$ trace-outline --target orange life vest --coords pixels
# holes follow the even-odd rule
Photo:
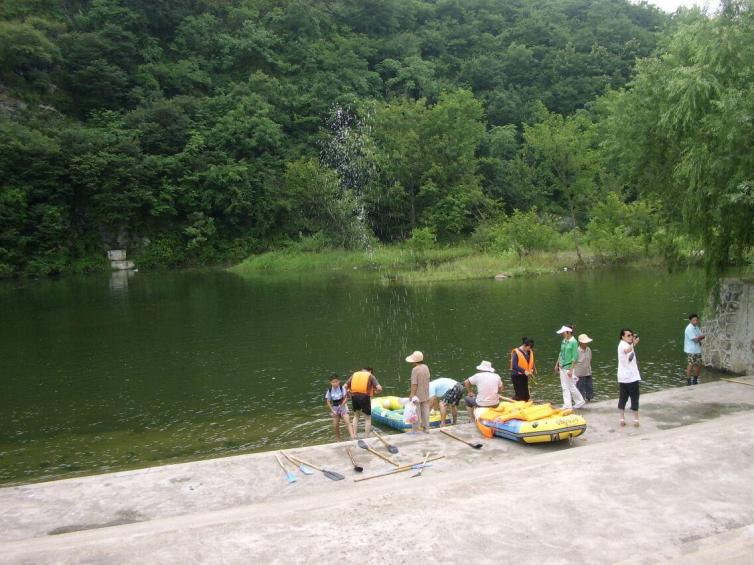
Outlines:
[[[371,373],[367,371],[357,371],[351,376],[350,389],[351,393],[360,394],[371,394],[371,390],[370,381]]]
[[[518,366],[521,370],[526,371],[532,371],[534,367],[534,351],[532,350],[528,353],[530,354],[528,362],[522,351],[518,348],[514,348],[511,353],[511,364],[510,368],[513,369],[513,355],[518,355]]]

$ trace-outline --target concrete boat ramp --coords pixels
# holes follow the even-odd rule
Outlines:
[[[751,563],[754,552],[754,377],[736,377],[736,382],[722,381],[642,395],[641,427],[619,427],[615,401],[590,404],[583,412],[590,426],[585,435],[570,442],[529,447],[500,439],[486,440],[469,423],[451,428],[456,434],[484,445],[477,451],[436,431],[429,434],[386,436],[400,451],[394,457],[399,464],[421,462],[426,452],[445,455],[414,478],[415,470],[357,483],[352,479],[390,470],[393,466],[350,442],[294,449],[290,452],[316,465],[342,473],[347,479],[333,482],[320,473],[308,477],[296,471],[297,481],[289,485],[271,453],[261,453],[0,489],[0,563],[415,563],[434,562],[457,563]],[[355,474],[344,450],[349,445],[364,471]],[[389,453],[373,437],[368,444],[385,456]]]

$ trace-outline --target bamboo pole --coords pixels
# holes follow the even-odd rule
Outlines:
[[[723,380],[731,383],[740,384],[750,386],[754,386],[754,383],[746,382],[733,379],[725,378],[721,379]]]

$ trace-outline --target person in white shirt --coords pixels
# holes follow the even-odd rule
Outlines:
[[[687,385],[697,385],[699,378],[702,365],[702,349],[701,342],[706,338],[699,327],[699,318],[697,314],[693,313],[688,317],[690,322],[685,329],[684,334],[684,351],[687,355],[687,367],[686,371]],[[692,372],[693,374],[693,382],[692,379]]]
[[[634,426],[639,427],[639,398],[640,392],[639,385],[641,378],[638,367],[635,349],[640,340],[631,329],[625,328],[621,330],[618,348],[618,369],[619,399],[618,408],[620,412],[620,425],[625,427],[625,406],[629,396],[631,400],[631,409],[634,413]]]
[[[500,402],[500,395],[503,391],[503,383],[501,377],[497,374],[489,361],[482,361],[480,365],[475,368],[480,371],[463,382],[467,392],[465,403],[468,410],[470,419],[474,421],[474,408],[493,407],[497,407]],[[471,388],[473,384],[477,389],[476,395]]]

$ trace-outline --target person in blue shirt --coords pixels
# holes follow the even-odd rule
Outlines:
[[[439,409],[441,417],[440,422],[440,427],[444,426],[446,422],[448,405],[450,407],[453,426],[456,425],[458,420],[458,406],[460,401],[463,396],[464,389],[462,384],[450,378],[438,378],[429,382],[431,407]]]
[[[702,341],[706,338],[699,327],[699,317],[695,312],[689,315],[689,323],[686,328],[684,334],[684,351],[687,355],[687,367],[686,371],[687,385],[697,385],[699,378],[702,365]]]

